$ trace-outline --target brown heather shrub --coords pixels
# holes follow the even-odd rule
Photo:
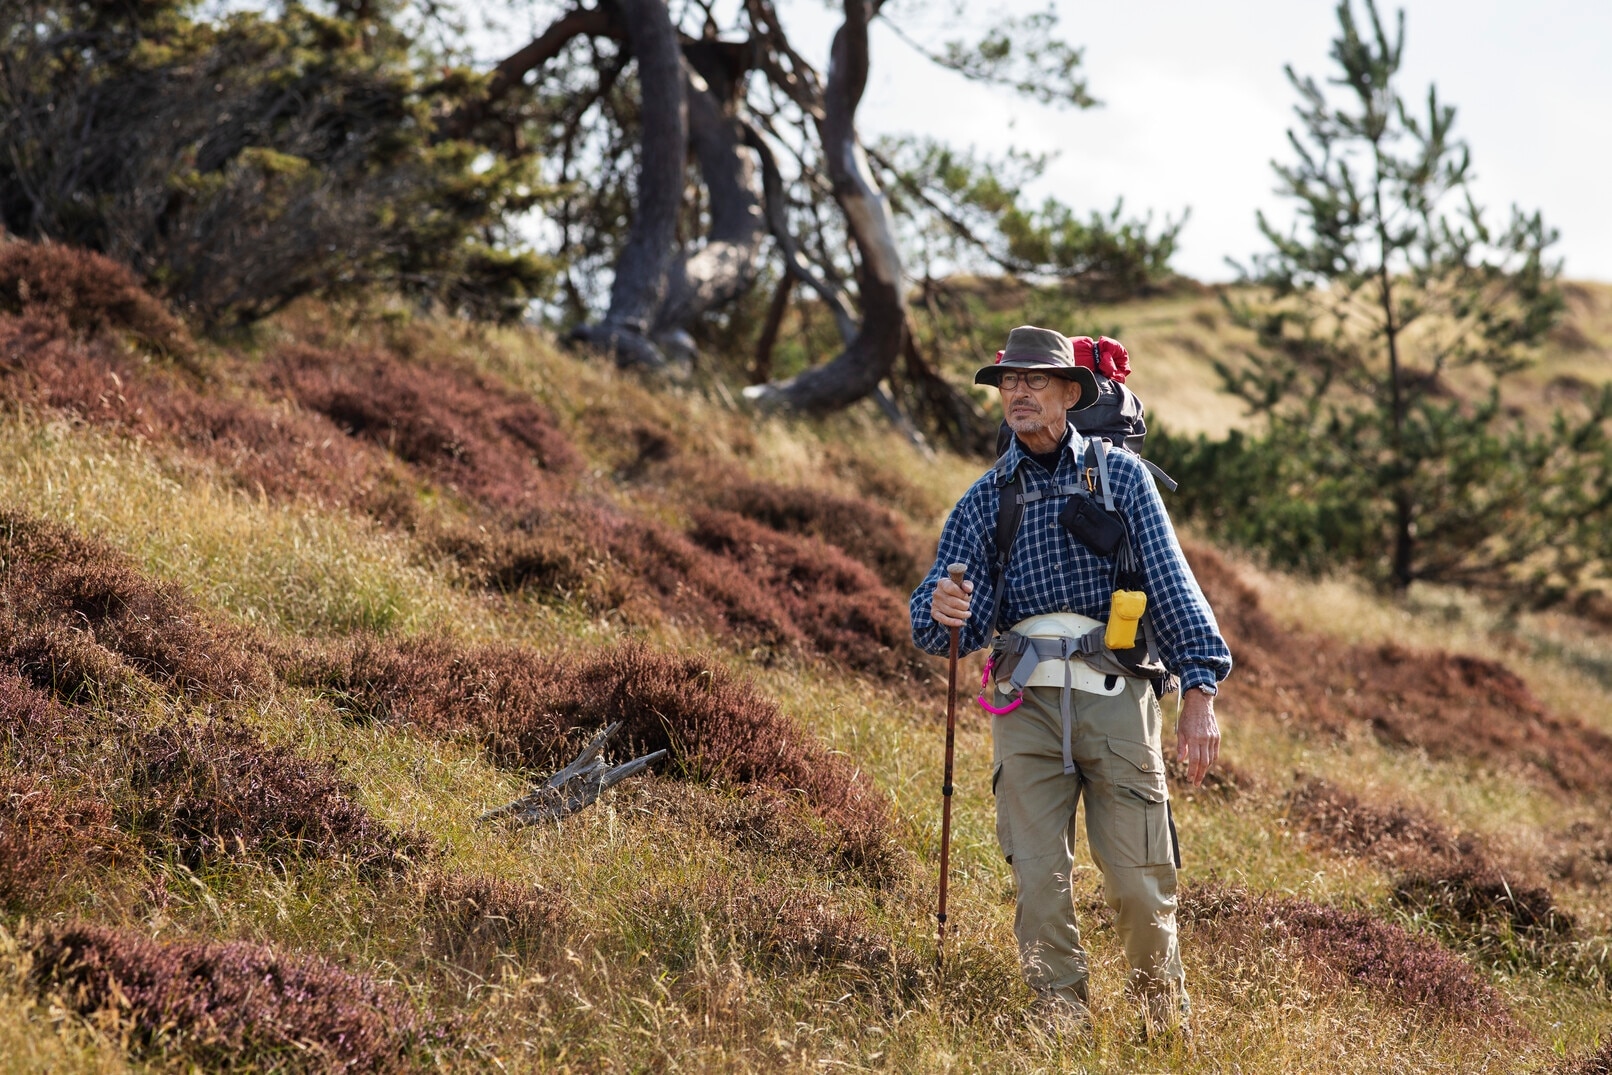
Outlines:
[[[340,778],[329,764],[310,760],[285,747],[267,747],[250,729],[216,720],[205,725],[175,724],[134,737],[127,748],[131,782],[137,795],[126,823],[154,855],[174,855],[194,869],[216,857],[239,853],[276,857],[345,858],[366,872],[399,870],[426,853],[421,840],[392,833],[358,801],[356,789]]]
[[[1429,816],[1399,803],[1382,806],[1367,804],[1354,795],[1319,777],[1303,776],[1287,796],[1288,816],[1299,828],[1328,847],[1346,855],[1364,857],[1391,867],[1424,864],[1431,860],[1455,865],[1469,858],[1487,858],[1473,837],[1461,837]]]
[[[1574,920],[1557,906],[1550,889],[1529,881],[1522,870],[1505,870],[1476,835],[1457,833],[1403,804],[1374,806],[1322,779],[1303,778],[1288,797],[1290,818],[1303,830],[1336,851],[1376,861],[1395,871],[1393,902],[1439,928],[1447,939],[1465,949],[1500,959],[1521,958],[1541,966],[1561,961],[1554,949],[1574,935]]]
[[[140,1052],[158,1055],[175,1051],[209,1070],[227,1070],[246,1064],[274,1070],[317,1072],[387,1072],[404,1070],[411,1056],[438,1035],[424,1028],[412,1007],[386,986],[318,959],[245,942],[152,941],[136,933],[77,923],[41,926],[25,937],[32,959],[31,976],[36,988],[69,1011],[116,1026]]]
[[[113,865],[134,855],[129,843],[113,822],[112,811],[106,802],[58,787],[46,778],[0,767],[0,909],[30,909],[91,868]]]
[[[616,612],[630,623],[647,624],[669,620],[732,636],[740,643],[779,649],[807,644],[777,601],[731,563],[693,544],[685,535],[653,519],[632,517],[607,504],[571,500],[534,514],[513,529],[491,529],[467,525],[426,536],[428,546],[463,563],[483,586],[502,592],[521,592],[579,602],[596,612]]]
[[[528,959],[556,953],[574,926],[571,906],[537,885],[522,885],[481,875],[430,871],[418,881],[428,943],[437,957],[468,967],[486,967],[512,949]]]
[[[669,771],[684,779],[734,786],[755,785],[804,798],[817,822],[827,823],[832,833],[825,844],[834,859],[879,884],[894,878],[900,869],[899,853],[889,835],[889,804],[845,758],[829,752],[777,710],[777,705],[709,659],[660,653],[638,644],[628,644],[587,657],[553,657],[510,646],[468,647],[441,639],[397,640],[361,637],[280,657],[289,681],[322,690],[355,718],[409,723],[432,735],[469,732],[502,764],[551,771],[571,760],[582,743],[608,722],[623,722],[615,753],[631,758],[664,748],[671,751]]]
[[[911,642],[907,604],[861,564],[817,538],[782,533],[730,512],[703,509],[695,511],[690,535],[695,543],[728,561],[768,592],[818,651],[855,670],[884,675],[898,682],[917,677],[929,680],[929,665]]]
[[[132,272],[121,264],[94,252],[56,245],[14,241],[0,244],[0,313],[41,315],[59,321],[78,334],[89,335],[110,331],[129,334],[147,346],[186,359],[195,351],[187,330],[161,303],[142,289]]]
[[[300,497],[358,508],[390,522],[408,523],[412,517],[412,482],[403,467],[378,447],[351,439],[326,417],[283,404],[265,404],[204,394],[195,381],[141,364],[107,342],[66,339],[57,323],[31,315],[20,318],[0,318],[0,397],[22,404],[71,412],[83,420],[126,434],[177,446],[221,466],[243,490],[277,498]]]
[[[1276,947],[1287,949],[1313,967],[1325,984],[1358,986],[1371,996],[1457,1024],[1507,1035],[1527,1033],[1510,1013],[1500,995],[1474,972],[1470,964],[1435,942],[1361,911],[1344,911],[1303,900],[1210,884],[1182,890],[1179,915],[1190,930],[1199,931],[1218,949],[1227,953]]]
[[[1565,1060],[1556,1070],[1556,1075],[1612,1075],[1612,1040],[1608,1040],[1606,1044],[1601,1046],[1598,1050]]]
[[[1362,723],[1388,744],[1421,748],[1436,758],[1469,758],[1500,769],[1520,770],[1540,784],[1564,792],[1602,794],[1612,786],[1612,738],[1577,721],[1550,714],[1516,675],[1494,661],[1433,650],[1415,651],[1396,644],[1347,645],[1317,633],[1282,630],[1260,606],[1258,597],[1217,554],[1200,546],[1190,546],[1188,555],[1237,661],[1235,674],[1225,683],[1227,704],[1247,705],[1296,724],[1336,735]]]
[[[83,712],[60,705],[49,695],[10,671],[0,669],[0,757],[7,756],[21,768],[38,769],[75,752],[74,748],[87,734],[88,720]]]
[[[1439,870],[1439,863],[1411,869],[1396,879],[1393,897],[1396,903],[1443,924],[1460,926],[1467,939],[1481,948],[1505,947],[1508,934],[1522,934],[1536,940],[1566,939],[1574,933],[1576,924],[1572,916],[1557,907],[1549,888],[1509,878],[1490,862],[1481,861]]]
[[[148,579],[111,548],[18,512],[0,509],[0,594],[7,637],[0,641],[0,664],[11,667],[37,685],[69,700],[88,686],[115,685],[123,667],[175,691],[207,697],[228,697],[267,686],[267,669],[230,630],[209,621],[173,587]]]
[[[269,387],[286,393],[303,406],[324,415],[351,436],[373,443],[467,498],[500,510],[518,513],[541,507],[567,487],[566,476],[576,469],[579,458],[547,409],[526,397],[492,385],[472,373],[408,364],[386,353],[338,353],[296,345],[280,353],[270,367]]]
[[[711,507],[730,511],[784,533],[816,537],[872,570],[887,585],[899,591],[910,591],[922,578],[928,564],[920,563],[918,546],[906,523],[891,510],[868,499],[844,498],[815,489],[744,480],[736,475],[732,479],[706,478],[715,485],[706,492]]]

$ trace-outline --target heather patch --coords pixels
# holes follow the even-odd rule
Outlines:
[[[1412,866],[1434,861],[1454,864],[1470,858],[1487,857],[1473,837],[1462,837],[1424,813],[1399,803],[1379,805],[1364,802],[1353,794],[1319,777],[1302,777],[1287,796],[1288,816],[1305,832],[1327,846],[1346,855],[1368,857],[1387,866]]]
[[[1573,942],[1576,932],[1573,918],[1560,908],[1549,888],[1531,881],[1523,871],[1505,868],[1478,836],[1454,831],[1404,804],[1373,805],[1319,778],[1305,778],[1288,796],[1289,816],[1304,832],[1336,851],[1380,863],[1393,871],[1393,904],[1434,928],[1450,943],[1498,964],[1523,962],[1581,976],[1586,969]]]
[[[418,839],[394,834],[357,801],[357,791],[327,764],[308,759],[285,747],[267,747],[252,731],[235,724],[216,721],[204,725],[176,724],[134,736],[127,749],[131,782],[136,795],[125,822],[154,855],[173,854],[193,869],[216,857],[242,852],[273,858],[292,857],[345,858],[367,872],[400,870],[426,852]]]
[[[97,685],[118,686],[131,672],[177,692],[211,698],[226,697],[267,686],[266,670],[231,632],[207,620],[174,587],[153,582],[107,546],[17,512],[0,510],[0,619],[8,629],[0,643],[0,659],[35,684],[69,700]]]
[[[57,245],[12,241],[0,244],[0,313],[33,315],[56,321],[78,334],[123,333],[160,352],[188,358],[194,349],[187,330],[159,301],[145,292],[129,269],[116,261],[86,250]]]
[[[1508,1035],[1522,1032],[1498,993],[1475,973],[1470,964],[1433,941],[1361,911],[1345,911],[1304,900],[1211,885],[1183,890],[1179,914],[1189,933],[1197,935],[1196,943],[1210,943],[1230,957],[1244,949],[1280,949],[1308,963],[1325,983],[1356,986],[1381,999],[1453,1023]]]
[[[411,477],[384,450],[346,436],[330,418],[292,406],[261,403],[206,394],[196,381],[146,366],[103,339],[79,340],[64,336],[58,323],[30,314],[20,318],[0,318],[0,398],[68,413],[128,435],[172,444],[219,465],[240,488],[251,493],[283,499],[297,498],[356,507],[388,522],[407,523],[413,519]]]
[[[175,1053],[216,1071],[249,1063],[266,1069],[314,1072],[400,1072],[433,1035],[408,1003],[369,977],[337,967],[321,959],[242,942],[152,941],[136,933],[77,923],[42,926],[24,939],[32,958],[31,976],[36,988],[66,1010],[90,1018],[130,1042],[137,1052],[158,1056]]]
[[[126,837],[116,827],[108,803],[65,788],[33,774],[0,768],[0,908],[26,909],[38,906],[55,892],[95,868],[114,865],[134,854]]]
[[[269,387],[289,394],[303,406],[326,416],[347,434],[380,447],[470,500],[517,514],[540,507],[565,486],[564,477],[577,467],[577,455],[549,412],[535,401],[489,384],[473,374],[406,363],[387,353],[336,353],[298,345],[282,351],[271,367]]]
[[[1232,650],[1237,670],[1225,685],[1228,704],[1246,704],[1302,726],[1338,734],[1352,726],[1366,725],[1386,744],[1422,748],[1435,758],[1465,757],[1504,769],[1521,770],[1538,783],[1565,792],[1601,794],[1612,785],[1612,738],[1581,723],[1550,714],[1515,674],[1491,660],[1430,650],[1418,652],[1394,643],[1350,646],[1318,634],[1281,628],[1260,606],[1258,598],[1214,552],[1195,546],[1188,551],[1193,567]]]
[[[598,728],[621,721],[620,753],[634,758],[664,748],[670,752],[669,771],[682,779],[735,786],[755,785],[804,798],[815,822],[829,825],[828,850],[839,861],[876,882],[894,877],[900,864],[889,833],[889,804],[844,757],[830,753],[780,712],[776,705],[710,659],[661,653],[633,643],[585,657],[552,657],[508,646],[467,647],[442,639],[393,640],[363,637],[281,658],[292,681],[319,689],[356,719],[378,719],[413,725],[430,734],[469,733],[501,764],[551,772],[566,763]]]
[[[927,672],[925,663],[911,643],[907,604],[865,567],[836,548],[812,537],[784,534],[727,511],[696,510],[690,534],[695,543],[727,561],[763,588],[784,610],[789,622],[806,635],[814,648],[852,669],[901,678]]]
[[[818,489],[736,479],[715,482],[707,497],[712,507],[730,511],[784,533],[815,537],[869,568],[887,585],[899,591],[909,591],[921,580],[927,565],[920,562],[917,543],[903,520],[891,510],[868,499],[841,497]]]
[[[1567,1059],[1557,1070],[1558,1075],[1612,1075],[1612,1040],[1598,1049],[1577,1057]]]

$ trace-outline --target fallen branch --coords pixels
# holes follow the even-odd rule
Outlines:
[[[574,760],[527,795],[507,805],[485,813],[478,820],[483,821],[512,816],[521,824],[560,820],[589,806],[605,791],[668,756],[670,751],[663,749],[612,768],[603,761],[601,754],[606,743],[622,726],[618,720],[600,731]]]

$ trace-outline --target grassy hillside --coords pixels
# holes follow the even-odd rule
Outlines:
[[[960,722],[948,961],[932,962],[945,670],[906,644],[904,603],[948,508],[980,462],[921,458],[869,410],[814,424],[756,419],[716,390],[652,389],[524,331],[478,331],[392,311],[303,307],[229,346],[200,343],[107,265],[62,253],[0,300],[0,1070],[654,1070],[1596,1072],[1612,1066],[1612,635],[1557,615],[1502,621],[1461,594],[1422,590],[1393,606],[1343,581],[1295,581],[1196,542],[1189,551],[1240,665],[1221,700],[1225,763],[1203,789],[1174,786],[1185,860],[1181,929],[1200,1032],[1194,1041],[1138,1046],[1120,988],[1125,970],[1091,864],[1082,858],[1077,887],[1094,967],[1095,1030],[1087,1041],[1049,1041],[1034,1024],[1012,951],[1012,885],[993,838],[987,726],[971,705]],[[1098,312],[1132,346],[1139,390],[1174,429],[1226,429],[1202,355],[1234,346],[1210,296],[1185,295]],[[561,824],[482,822],[614,719],[625,724],[617,759],[664,747],[670,760]],[[1585,380],[1605,379],[1612,289],[1586,286],[1555,364]]]

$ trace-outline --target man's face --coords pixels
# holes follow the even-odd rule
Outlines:
[[[1022,371],[1013,387],[999,387],[1005,417],[1010,428],[1021,436],[1042,431],[1061,431],[1067,410],[1080,400],[1081,388],[1079,382],[1051,375],[1046,386],[1038,390],[1030,388],[1027,377]]]

